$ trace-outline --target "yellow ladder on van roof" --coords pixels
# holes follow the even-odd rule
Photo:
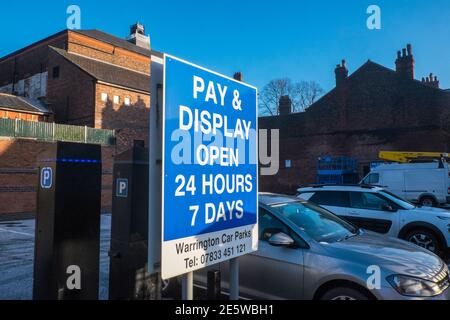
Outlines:
[[[396,162],[401,163],[408,163],[414,160],[427,159],[444,159],[442,158],[449,159],[449,153],[429,152],[408,152],[386,151],[379,151],[379,158],[383,160]]]

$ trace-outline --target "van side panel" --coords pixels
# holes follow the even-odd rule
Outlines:
[[[384,186],[390,191],[410,201],[417,202],[424,196],[431,196],[441,204],[446,203],[450,203],[450,195],[449,191],[450,184],[449,167],[448,163],[444,163],[433,162],[429,163],[415,163],[401,164],[397,163],[385,164],[380,165],[372,170],[371,173],[378,173],[380,177],[379,185]]]
[[[383,170],[379,172],[380,174],[380,185],[387,187],[388,190],[397,195],[401,197],[405,197],[405,186],[404,171],[400,170]]]
[[[422,196],[427,195],[433,195],[441,204],[446,202],[445,186],[446,178],[444,178],[446,172],[442,169],[435,169],[433,170],[413,170],[405,172],[405,184],[406,198],[410,199],[414,201],[419,201]]]

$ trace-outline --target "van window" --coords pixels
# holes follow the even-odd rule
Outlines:
[[[309,200],[314,203],[319,205],[326,206],[345,207],[349,207],[350,204],[348,192],[342,191],[317,191]]]
[[[364,179],[363,183],[368,185],[372,185],[379,184],[379,183],[380,178],[378,173],[371,173]]]

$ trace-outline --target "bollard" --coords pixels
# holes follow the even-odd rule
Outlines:
[[[220,271],[216,270],[209,270],[207,274],[207,299],[210,300],[220,300],[221,298],[221,275]]]

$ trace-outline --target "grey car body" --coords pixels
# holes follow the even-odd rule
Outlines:
[[[355,235],[344,240],[331,242],[317,242],[303,230],[272,208],[278,204],[299,203],[331,213],[306,201],[281,195],[261,194],[259,200],[260,214],[260,233],[264,223],[261,219],[262,215],[268,215],[286,227],[281,235],[295,238],[296,246],[285,246],[273,245],[260,236],[259,251],[239,258],[240,270],[240,294],[242,298],[257,299],[318,299],[326,297],[328,292],[334,292],[337,298],[348,298],[348,290],[335,290],[341,288],[349,288],[370,299],[387,299],[391,300],[410,299],[450,299],[448,267],[439,257],[419,247],[401,240],[358,229]],[[387,279],[395,275],[401,275],[408,278],[428,280],[439,285],[442,291],[432,297],[422,297],[406,296],[399,293]],[[228,292],[229,263],[225,262],[208,269],[220,269],[222,277],[222,290]],[[206,287],[206,270],[195,273],[195,282],[197,286]],[[370,284],[376,287],[372,290],[368,290],[368,279]],[[349,225],[337,217],[332,215],[343,223]]]

